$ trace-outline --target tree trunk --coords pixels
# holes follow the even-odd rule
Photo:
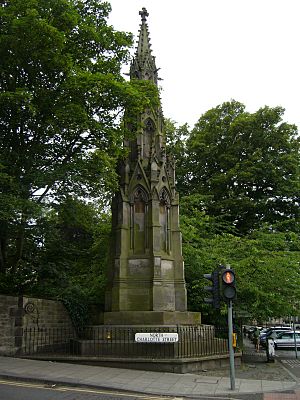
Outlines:
[[[0,273],[5,273],[6,271],[6,262],[7,242],[7,222],[3,220],[1,220],[0,223],[1,228],[0,231]]]
[[[5,266],[5,255],[4,257],[5,249],[5,242],[3,238],[0,238],[0,273],[4,273],[6,269]]]
[[[12,268],[12,272],[15,273],[17,269],[17,267],[23,256],[24,245],[25,241],[25,229],[27,221],[27,215],[24,210],[22,213],[20,224],[18,230],[16,241],[16,250],[14,263]]]

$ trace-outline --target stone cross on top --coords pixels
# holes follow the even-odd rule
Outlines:
[[[145,7],[144,8],[143,6],[142,11],[139,12],[139,15],[141,15],[141,18],[143,22],[145,22],[147,17],[149,16],[149,15]]]

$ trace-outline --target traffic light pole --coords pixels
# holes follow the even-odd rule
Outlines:
[[[203,277],[211,281],[212,285],[204,287],[204,291],[206,291],[213,295],[211,297],[203,299],[205,303],[213,305],[215,309],[220,309],[220,303],[221,299],[228,304],[228,336],[229,348],[230,370],[230,375],[231,389],[235,391],[235,368],[234,361],[233,338],[233,316],[232,307],[233,301],[236,297],[236,280],[234,271],[229,266],[225,267],[221,265],[210,274],[204,274]]]
[[[235,390],[235,370],[234,360],[233,339],[233,319],[232,314],[233,316],[232,307],[232,301],[231,299],[228,303],[228,327],[229,347],[230,368],[230,374],[231,390]]]

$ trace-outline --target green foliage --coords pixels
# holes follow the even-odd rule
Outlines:
[[[94,204],[87,204],[77,199],[69,198],[36,220],[36,225],[31,231],[32,235],[28,239],[26,243],[32,248],[29,259],[17,268],[14,272],[10,270],[5,273],[0,274],[0,292],[12,295],[23,294],[38,297],[62,300],[67,307],[74,324],[78,328],[82,327],[89,319],[88,309],[90,305],[96,305],[98,309],[103,309],[106,283],[106,274],[110,245],[110,231],[111,227],[110,214],[99,210]]]
[[[139,112],[159,105],[158,89],[150,82],[137,80],[125,81],[120,72],[121,65],[128,60],[132,36],[115,30],[106,23],[110,8],[108,3],[96,0],[11,0],[2,2],[0,9],[0,292],[11,294],[26,294],[62,299],[68,308],[76,327],[86,324],[88,306],[93,302],[103,307],[110,242],[110,216],[105,207],[117,184],[116,164],[122,153],[123,137],[137,128]],[[186,124],[178,128],[172,120],[165,121],[167,144],[177,164],[177,186],[181,196],[181,223],[188,293],[189,309],[202,312],[211,322],[215,317],[203,302],[203,273],[212,271],[218,263],[229,264],[236,270],[238,281],[238,298],[235,309],[249,312],[255,319],[295,314],[299,308],[300,284],[299,269],[299,140],[295,126],[282,122],[283,109],[264,107],[253,114],[246,112],[243,104],[231,101],[210,110],[201,117],[191,132]],[[88,204],[81,199],[98,200]],[[121,123],[126,108],[125,123]]]
[[[191,234],[190,225],[186,225],[186,220],[184,214],[181,221],[183,234],[183,251],[186,262],[186,276],[188,292],[189,309],[202,311],[204,315],[210,315],[212,310],[208,306],[203,304],[204,293],[203,288],[206,283],[202,278],[204,273],[210,272],[219,264],[229,264],[236,271],[238,294],[234,310],[246,312],[258,319],[266,319],[270,317],[281,317],[285,315],[295,315],[295,310],[299,310],[300,282],[300,272],[299,255],[300,249],[299,234],[292,232],[281,232],[276,229],[271,230],[264,228],[254,231],[248,235],[241,237],[226,233],[207,236],[207,230],[197,229]],[[186,230],[189,230],[189,238],[194,237],[192,241],[186,242]],[[202,215],[203,227],[207,222],[207,216]],[[202,225],[198,221],[198,226]],[[198,215],[197,219],[202,218]]]
[[[80,286],[73,285],[63,292],[59,298],[57,299],[62,301],[68,311],[69,314],[75,328],[78,330],[84,327],[88,323],[89,317],[89,300]]]
[[[190,133],[182,135],[173,122],[169,121],[167,127],[170,138],[171,150],[175,152],[179,168],[177,172],[177,187],[181,195],[181,229],[183,236],[183,253],[185,261],[185,273],[187,284],[189,309],[203,312],[203,321],[212,322],[221,317],[203,302],[204,294],[203,288],[206,283],[202,274],[212,272],[218,264],[229,264],[236,271],[238,282],[238,296],[235,305],[236,311],[244,312],[258,319],[299,314],[300,257],[299,236],[299,140],[295,126],[282,122],[283,109],[279,107],[272,108],[264,107],[252,114],[246,112],[244,105],[232,100],[204,113]]]
[[[176,162],[177,186],[178,188],[182,188],[185,184],[185,178],[186,180],[185,172],[187,168],[188,157],[189,157],[186,147],[186,141],[189,136],[189,128],[187,124],[177,127],[175,122],[169,119],[165,119],[165,126],[166,142],[168,149],[168,153]]]
[[[231,101],[208,111],[199,120],[192,131],[186,143],[186,151],[188,156],[184,173],[184,184],[178,188],[184,193],[196,193],[210,196],[210,200],[205,204],[209,214],[215,216],[224,216],[242,235],[265,223],[272,223],[289,218],[299,218],[299,207],[298,203],[300,195],[299,177],[300,173],[299,141],[295,126],[282,122],[283,109],[279,107],[271,108],[265,107],[252,114],[245,112],[243,105],[235,101]]]
[[[35,294],[50,297],[56,297],[65,292],[69,293],[73,287],[81,288],[83,297],[88,298],[91,303],[103,306],[106,280],[106,267],[108,263],[110,232],[110,215],[99,211],[94,205],[85,203],[75,199],[69,198],[58,206],[56,211],[48,214],[40,225],[44,224],[43,246],[37,271],[37,285]]]
[[[0,9],[0,204],[0,271],[14,273],[30,255],[26,253],[31,235],[35,235],[34,221],[42,217],[46,206],[52,202],[61,202],[68,196],[91,198],[100,198],[104,201],[110,198],[110,193],[117,185],[116,162],[122,151],[123,132],[120,121],[125,109],[131,109],[136,112],[157,104],[157,89],[148,82],[126,82],[120,72],[121,65],[128,60],[128,50],[132,43],[132,35],[116,31],[106,23],[110,8],[109,3],[93,0],[12,0],[2,2]]]

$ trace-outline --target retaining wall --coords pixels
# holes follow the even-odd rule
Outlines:
[[[68,313],[62,302],[58,301],[19,296],[19,297],[0,295],[0,355],[6,355],[11,356],[20,354],[23,346],[23,329],[32,327],[47,328],[59,328],[63,327],[73,329],[72,323]]]

